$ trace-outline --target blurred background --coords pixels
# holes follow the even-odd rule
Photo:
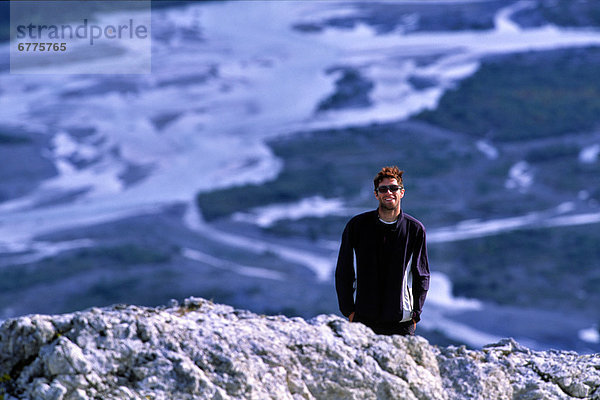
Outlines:
[[[151,1],[151,74],[82,73],[103,65],[136,62],[136,48],[96,49],[90,57],[64,61],[61,68],[77,67],[78,74],[42,64],[34,70],[15,73],[10,69],[10,11],[7,1],[0,5],[0,320],[31,313],[61,313],[118,303],[154,306],[195,295],[255,312],[310,318],[322,313],[339,313],[332,280],[342,228],[353,215],[376,207],[371,179],[383,165],[397,165],[405,171],[404,211],[425,223],[433,281],[417,333],[438,345],[465,344],[473,349],[509,336],[534,349],[566,349],[586,353],[600,351],[600,204],[600,3],[591,0],[317,1]],[[99,7],[92,18],[117,24],[140,10],[113,12]],[[59,19],[76,21],[81,17],[64,12]]]

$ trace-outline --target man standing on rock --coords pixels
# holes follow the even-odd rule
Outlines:
[[[360,322],[368,326],[377,334],[387,334],[414,335],[429,287],[430,274],[426,248],[425,230],[423,225],[415,218],[404,213],[401,208],[401,200],[405,193],[402,176],[404,172],[395,167],[383,167],[374,178],[375,196],[379,203],[378,209],[357,215],[348,222],[342,236],[335,276],[335,281],[340,311],[352,322]]]

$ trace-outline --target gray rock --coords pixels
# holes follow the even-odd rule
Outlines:
[[[487,346],[482,350],[469,350],[464,347],[436,348],[420,337],[378,336],[361,324],[352,324],[334,315],[321,315],[309,321],[299,318],[259,315],[191,297],[182,304],[172,302],[169,307],[155,309],[132,306],[116,306],[56,316],[34,315],[8,320],[0,328],[0,398],[73,400],[104,399],[433,399],[600,399],[600,355],[580,355],[572,352],[532,351],[509,339]]]

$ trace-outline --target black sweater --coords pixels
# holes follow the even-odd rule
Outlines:
[[[426,247],[425,228],[417,219],[401,212],[396,224],[386,225],[379,220],[378,211],[374,210],[353,217],[348,223],[343,233],[336,269],[335,280],[340,310],[346,317],[355,311],[355,318],[365,321],[401,321],[406,314],[402,311],[414,312],[415,320],[419,320],[429,285],[430,275]],[[403,310],[402,304],[404,275],[412,271],[412,303],[409,310]],[[354,285],[356,281],[356,300],[354,300]],[[356,270],[353,264],[356,255]]]

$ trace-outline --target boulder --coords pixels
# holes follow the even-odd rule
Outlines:
[[[0,399],[52,399],[56,400],[117,399],[415,399],[600,399],[600,354],[582,355],[572,352],[529,350],[510,338],[476,351],[461,347],[433,347],[423,337],[379,336],[361,324],[349,322],[335,315],[321,315],[308,321],[298,318],[259,315],[197,298],[159,308],[118,305],[55,316],[31,315],[5,321],[0,328]]]

